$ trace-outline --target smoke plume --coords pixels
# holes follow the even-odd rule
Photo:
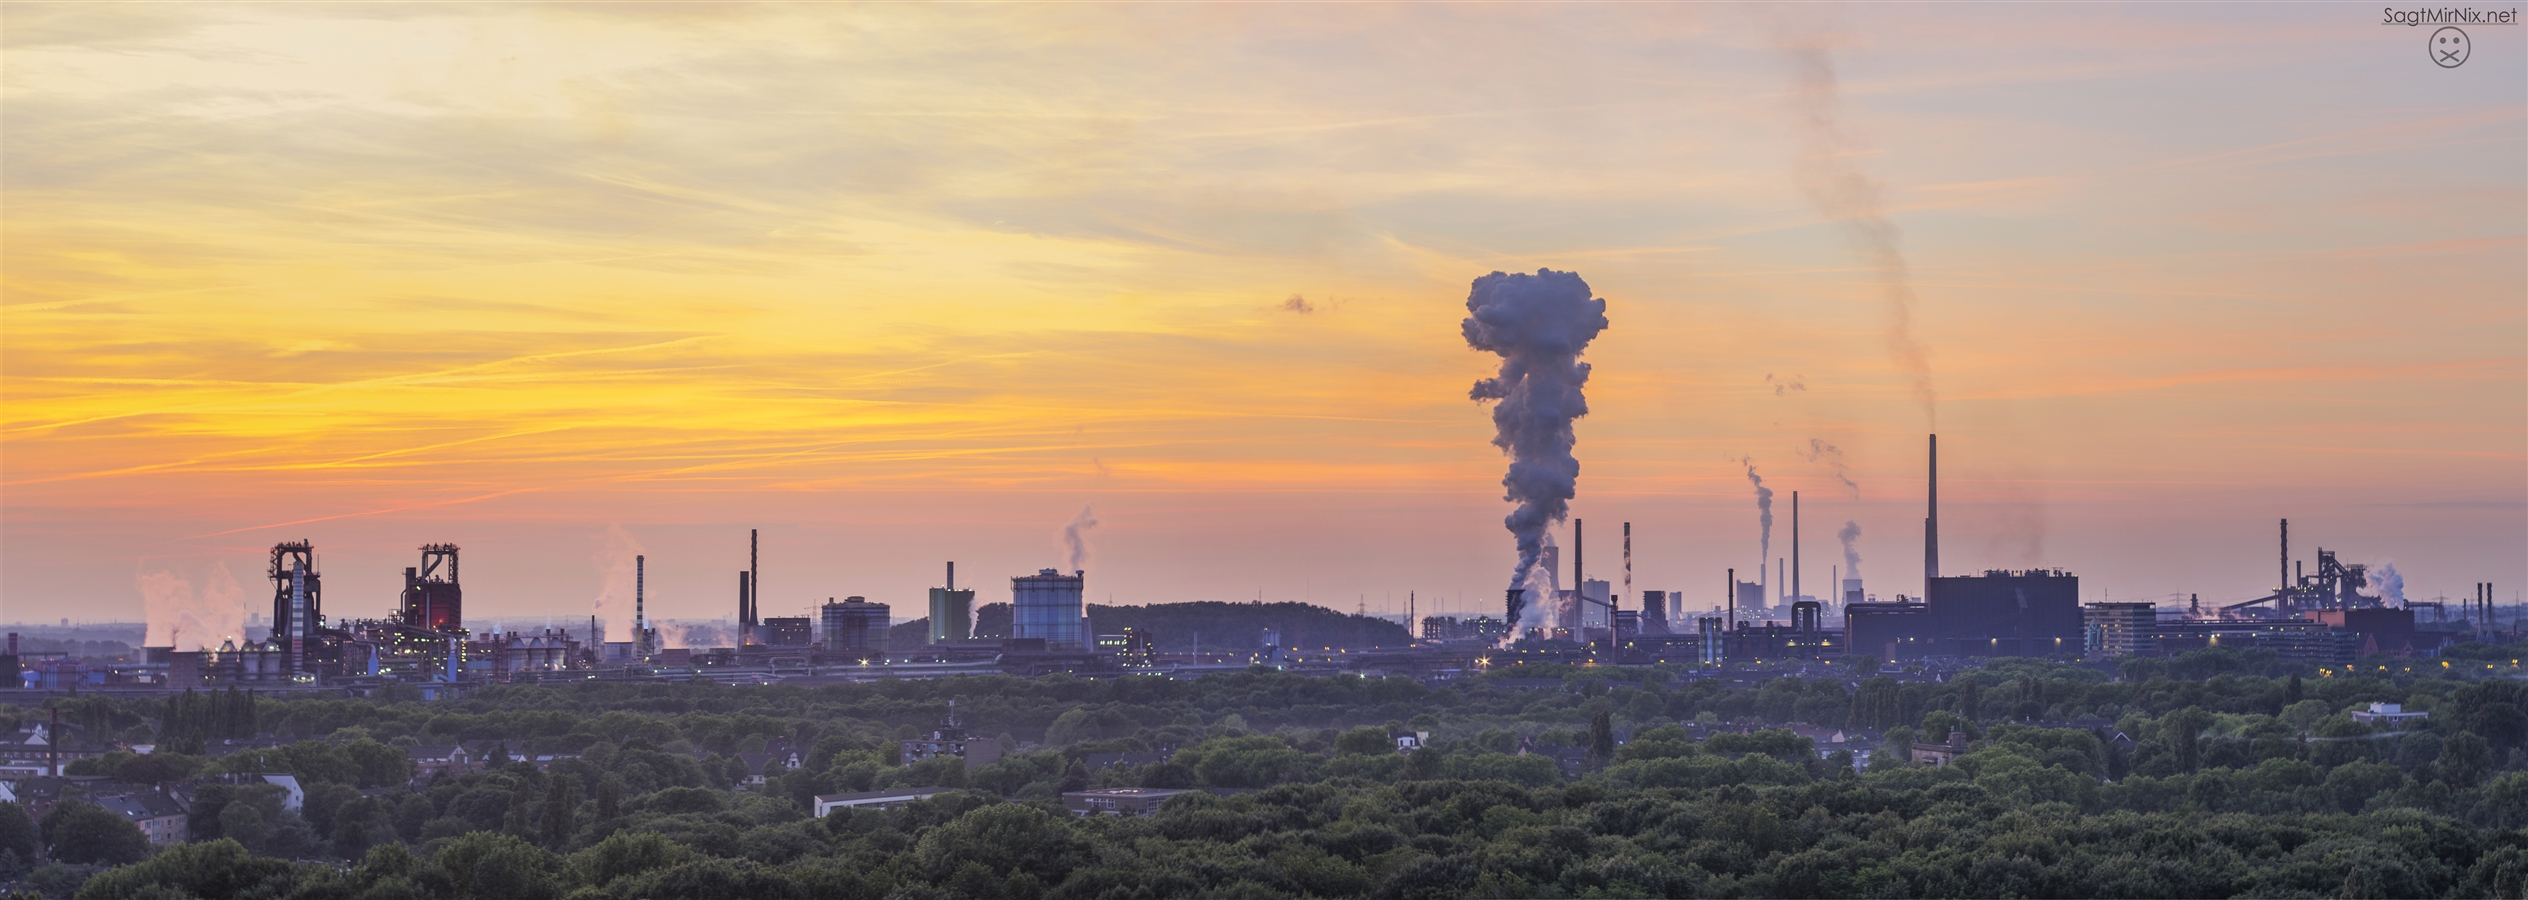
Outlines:
[[[1846,572],[1844,577],[1854,579],[1861,578],[1860,571],[1861,556],[1857,553],[1856,542],[1863,532],[1856,522],[1848,520],[1837,532],[1837,537],[1840,543]],[[1841,588],[1837,585],[1836,589],[1839,593]]]
[[[1506,501],[1518,504],[1503,522],[1514,536],[1519,556],[1510,585],[1527,589],[1531,610],[1553,595],[1535,569],[1550,524],[1567,518],[1569,501],[1575,496],[1578,465],[1571,451],[1576,443],[1572,422],[1588,412],[1582,390],[1592,368],[1578,359],[1590,341],[1608,326],[1605,300],[1593,298],[1590,288],[1576,273],[1539,269],[1534,275],[1494,272],[1474,280],[1466,305],[1471,315],[1461,322],[1461,331],[1470,347],[1502,357],[1497,376],[1476,381],[1468,394],[1474,401],[1499,401],[1492,412],[1497,434],[1492,443],[1512,459],[1503,483]]]
[[[594,559],[602,568],[601,588],[592,605],[594,613],[605,620],[605,627],[612,630],[616,616],[610,611],[619,609],[627,616],[634,601],[636,588],[636,557],[645,554],[645,549],[631,534],[619,525],[609,525]],[[625,640],[633,640],[632,631],[625,631],[621,637]],[[637,621],[632,627],[639,628]]]
[[[1769,548],[1770,534],[1774,521],[1772,510],[1773,490],[1764,486],[1763,479],[1758,473],[1750,457],[1743,457],[1741,461],[1748,479],[1754,487],[1755,501],[1760,514],[1760,555],[1758,573],[1760,579],[1772,559]]]
[[[146,626],[145,646],[172,647],[179,651],[213,650],[222,642],[231,638],[243,641],[246,615],[243,603],[245,591],[223,562],[212,564],[198,589],[186,578],[167,571],[135,574],[135,585],[143,597]]]
[[[1075,572],[1083,571],[1091,553],[1084,533],[1100,524],[1094,517],[1092,507],[1085,506],[1062,530],[1062,540],[1067,553],[1068,569]]]
[[[1858,485],[1848,476],[1848,467],[1839,448],[1812,437],[1808,442],[1808,449],[1801,454],[1809,461],[1821,464],[1829,468],[1836,480],[1846,487],[1853,499],[1859,499]]]
[[[1901,230],[1883,214],[1879,185],[1850,163],[1864,149],[1843,130],[1838,118],[1839,97],[1836,73],[1826,48],[1815,43],[1788,46],[1796,78],[1796,99],[1805,151],[1796,170],[1801,187],[1822,214],[1843,223],[1870,263],[1888,312],[1886,339],[1892,358],[1911,381],[1911,388],[1928,421],[1936,425],[1936,394],[1926,353],[1913,334],[1912,318],[1916,297],[1910,282],[1909,267],[1901,248]]]
[[[2393,564],[2383,562],[2367,568],[2366,578],[2383,602],[2389,605],[2401,608],[2405,605],[2404,580]]]
[[[1787,379],[1776,381],[1775,375],[1768,373],[1765,378],[1767,384],[1771,385],[1776,396],[1784,396],[1787,392],[1794,391],[1805,392],[1804,375],[1794,375]]]

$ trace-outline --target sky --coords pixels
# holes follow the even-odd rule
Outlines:
[[[760,531],[765,615],[859,594],[913,617],[948,560],[985,601],[1007,599],[1003,578],[1070,563],[1061,533],[1081,521],[1091,601],[1306,600],[1351,611],[1496,612],[1514,557],[1489,409],[1467,395],[1499,363],[1460,335],[1470,282],[1491,271],[1576,271],[1608,306],[1576,435],[1588,575],[1623,584],[1619,529],[1631,522],[1633,589],[1681,590],[1698,609],[1763,563],[1750,465],[1777,494],[1772,548],[1788,556],[1791,492],[1801,493],[1802,581],[1815,594],[1846,562],[1833,534],[1849,522],[1871,594],[1919,593],[1926,433],[1940,433],[1943,570],[2057,567],[2081,576],[2084,600],[2240,601],[2275,586],[2277,519],[2290,518],[2293,556],[2394,565],[2413,600],[2528,582],[2528,27],[2475,26],[2464,65],[2434,65],[2431,28],[2388,25],[2367,5],[61,4],[9,2],[0,25],[0,621],[155,620],[223,634],[270,605],[264,555],[279,540],[315,542],[331,617],[384,616],[423,542],[461,544],[469,623],[514,628],[627,612],[630,555],[645,554],[653,617],[729,617],[751,529]]]

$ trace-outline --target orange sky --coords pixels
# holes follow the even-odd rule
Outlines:
[[[2483,29],[2465,67],[2429,66],[2424,35],[2357,6],[1336,6],[108,5],[13,3],[1,8],[0,619],[137,619],[145,597],[266,597],[260,547],[303,536],[320,546],[334,616],[381,614],[421,542],[464,544],[471,620],[586,616],[621,552],[649,555],[654,615],[728,615],[748,527],[764,528],[767,614],[855,593],[913,612],[945,559],[999,600],[998,579],[1059,563],[1058,529],[1091,506],[1095,600],[1290,599],[1401,609],[1407,591],[1491,610],[1512,560],[1488,415],[1464,393],[1491,365],[1457,334],[1468,281],[1491,270],[1574,269],[1609,303],[1577,449],[1593,576],[1616,576],[1615,524],[1635,522],[1636,585],[1717,600],[1722,569],[1758,564],[1745,457],[1782,493],[1774,548],[1787,551],[1789,490],[1803,492],[1808,585],[1825,584],[1835,526],[1854,520],[1874,592],[1918,590],[1923,432],[1943,433],[1946,565],[2071,568],[2091,598],[2250,597],[2274,581],[2273,520],[2292,518],[2297,552],[2396,564],[2416,597],[2528,582],[2527,44],[2521,28]],[[1863,238],[1871,221],[1891,228],[1935,405],[1926,411],[1891,338],[1888,268]],[[1831,92],[1801,91],[1803,58],[1831,67]],[[1839,483],[1811,440],[1838,447],[1857,490]]]

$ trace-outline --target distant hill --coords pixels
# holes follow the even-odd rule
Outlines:
[[[1149,632],[1163,652],[1190,652],[1198,635],[1204,651],[1236,652],[1260,650],[1262,632],[1269,627],[1280,631],[1285,647],[1353,649],[1408,646],[1412,640],[1407,629],[1390,621],[1349,614],[1305,603],[1237,603],[1206,601],[1135,606],[1089,605],[1088,611],[1092,633],[1113,634],[1129,627]],[[977,609],[977,637],[996,638],[1008,636],[1012,612],[1008,603],[991,603]],[[927,619],[896,626],[891,641],[914,638],[908,646],[919,643],[927,628]]]

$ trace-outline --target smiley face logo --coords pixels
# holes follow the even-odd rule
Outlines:
[[[2467,33],[2456,27],[2442,27],[2431,35],[2430,50],[2434,62],[2442,68],[2454,68],[2464,64],[2471,51],[2471,43]]]

